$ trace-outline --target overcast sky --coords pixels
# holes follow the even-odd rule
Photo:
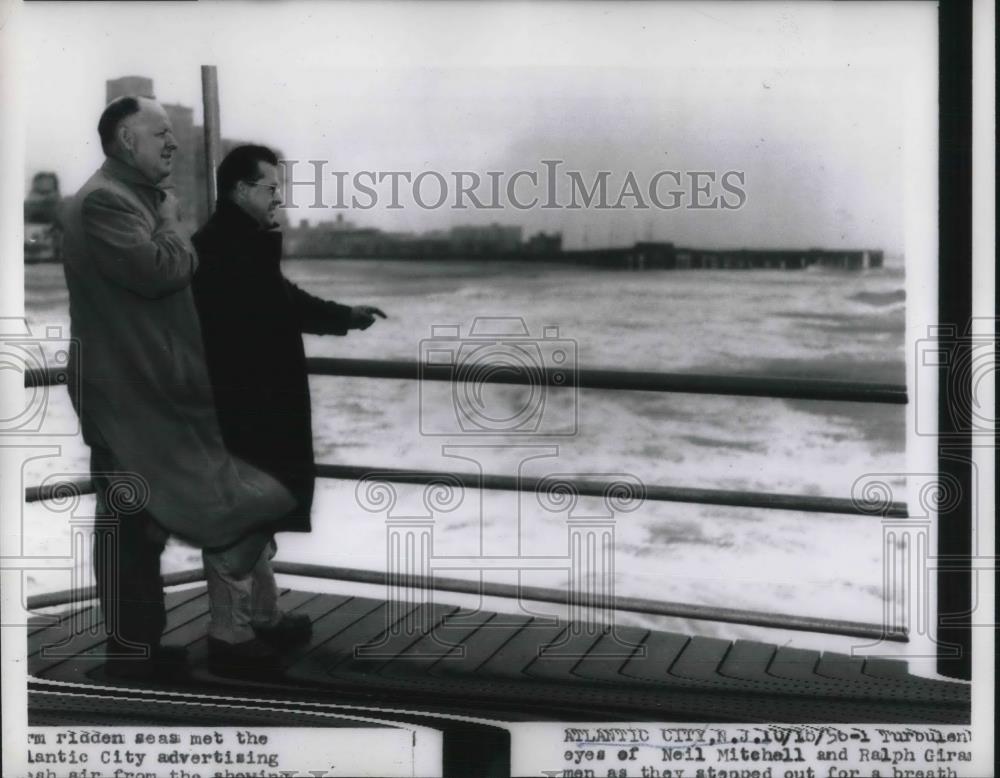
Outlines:
[[[862,4],[726,5],[561,3],[542,5],[254,3],[224,1],[154,5],[41,3],[22,6],[18,67],[25,96],[26,182],[36,170],[56,170],[67,193],[77,189],[102,159],[94,128],[104,100],[104,80],[123,75],[152,76],[159,99],[193,105],[201,122],[199,64],[218,65],[223,135],[277,145],[289,159],[328,159],[328,170],[347,171],[349,178],[359,171],[500,171],[543,170],[540,160],[559,159],[589,182],[598,170],[609,170],[609,198],[615,200],[629,170],[643,189],[657,171],[743,171],[746,204],[737,210],[639,209],[631,198],[623,210],[424,210],[404,196],[404,209],[387,209],[389,184],[378,187],[380,207],[342,212],[357,224],[415,230],[493,221],[564,232],[569,246],[621,244],[649,237],[702,246],[859,246],[902,252],[906,156],[930,151],[912,148],[914,126],[935,121],[935,10],[932,4]],[[338,210],[300,211],[292,217],[332,218]],[[568,183],[561,178],[559,198],[568,200]],[[325,199],[332,203],[335,188],[330,177]]]

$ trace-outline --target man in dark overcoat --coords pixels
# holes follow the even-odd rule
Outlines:
[[[264,146],[245,145],[233,149],[220,164],[217,175],[218,205],[210,219],[192,238],[201,263],[192,283],[223,439],[232,452],[280,480],[299,501],[292,511],[276,518],[265,532],[250,533],[230,551],[204,554],[212,616],[209,632],[209,662],[214,671],[229,675],[267,674],[277,666],[281,649],[308,639],[312,627],[307,619],[279,612],[271,560],[275,552],[274,531],[309,531],[315,475],[308,376],[302,333],[345,335],[351,329],[367,329],[383,312],[371,306],[349,306],[311,296],[284,277],[281,271],[282,234],[274,218],[281,201],[275,154]],[[243,560],[257,558],[249,575],[235,574],[230,561],[234,554]]]

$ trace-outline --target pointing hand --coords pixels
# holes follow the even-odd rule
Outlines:
[[[386,319],[387,315],[377,307],[364,305],[358,305],[351,308],[350,329],[364,330],[371,326],[375,321],[376,316]]]

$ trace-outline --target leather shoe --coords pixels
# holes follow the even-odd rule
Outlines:
[[[278,676],[281,670],[280,656],[270,645],[256,638],[237,643],[231,643],[208,637],[208,668],[214,674],[224,677],[267,680]]]
[[[168,681],[175,680],[186,673],[187,650],[181,646],[158,646],[153,649],[148,657],[110,657],[105,661],[104,672],[110,678],[131,681]]]
[[[278,649],[286,649],[309,641],[312,635],[312,622],[308,615],[302,614],[285,613],[277,624],[270,626],[255,626],[254,631],[258,639]]]

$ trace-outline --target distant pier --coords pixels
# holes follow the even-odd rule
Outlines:
[[[286,256],[307,259],[370,259],[550,262],[619,270],[758,269],[799,270],[814,266],[856,271],[883,267],[884,251],[869,249],[745,249],[721,250],[678,247],[668,242],[638,242],[631,246],[568,250],[561,247],[561,236],[535,236],[526,242],[517,244],[453,242],[442,236],[395,240],[376,230],[337,231],[312,229],[312,234],[296,235],[294,229],[286,242]]]
[[[883,267],[883,250],[859,249],[708,249],[681,247],[666,241],[640,241],[628,247],[565,249],[561,232],[539,232],[525,239],[521,227],[497,224],[455,227],[422,233],[395,233],[357,225],[340,215],[334,221],[311,224],[307,221],[285,231],[285,256],[307,259],[372,259],[554,262],[621,270],[700,269],[803,269],[813,266],[850,270],[861,270]]]
[[[638,242],[631,247],[575,250],[560,251],[545,258],[550,260],[601,267],[635,270],[660,269],[771,269],[794,270],[815,266],[848,270],[861,270],[883,267],[884,252],[880,250],[854,249],[844,250],[804,249],[751,249],[719,250],[676,247],[671,243],[655,242]]]

